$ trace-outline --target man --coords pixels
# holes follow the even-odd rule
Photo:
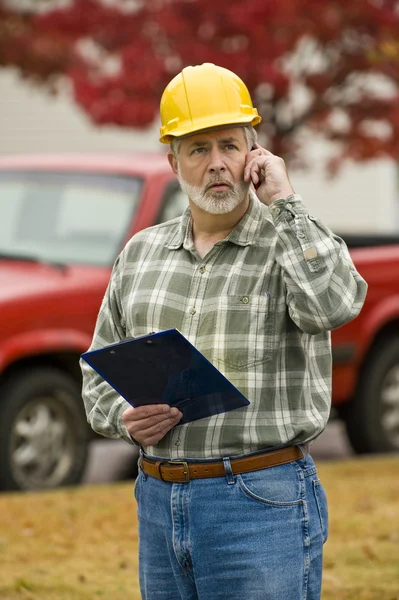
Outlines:
[[[92,350],[128,337],[177,327],[250,401],[249,406],[179,426],[179,410],[162,404],[132,408],[83,362],[83,396],[90,424],[98,433],[141,445],[142,456],[135,489],[139,520],[139,569],[142,600],[315,600],[320,598],[323,544],[327,537],[328,520],[326,498],[309,451],[309,444],[324,430],[330,411],[331,381],[330,330],[346,323],[358,315],[366,295],[366,284],[356,271],[344,243],[316,218],[308,214],[300,197],[294,193],[283,160],[258,145],[254,126],[261,122],[244,83],[233,72],[210,64],[186,68],[168,84],[161,101],[161,143],[171,143],[168,159],[189,199],[189,207],[182,217],[135,234],[117,260],[98,318]]]

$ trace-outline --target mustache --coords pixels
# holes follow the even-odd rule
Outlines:
[[[233,183],[229,180],[217,178],[215,178],[208,182],[205,187],[205,191],[207,191],[216,185],[225,185],[229,187],[232,190],[234,186]]]

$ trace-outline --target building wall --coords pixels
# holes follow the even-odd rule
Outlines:
[[[158,123],[144,131],[107,127],[96,128],[87,117],[66,95],[54,98],[47,95],[40,89],[21,81],[12,69],[0,70],[0,154],[80,152],[99,152],[162,151],[166,149],[158,141]],[[291,179],[296,191],[302,195],[311,212],[319,217],[333,229],[348,232],[388,232],[399,231],[399,223],[397,189],[397,168],[393,161],[383,160],[361,165],[347,164],[335,180],[328,180],[323,171],[323,158],[328,150],[322,142],[312,143],[304,150],[312,168],[306,172],[291,172]]]

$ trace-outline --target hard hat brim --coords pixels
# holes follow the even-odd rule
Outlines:
[[[243,115],[239,115],[239,120],[229,120],[221,124],[219,116],[215,117],[215,126],[209,124],[209,118],[207,118],[207,126],[202,128],[200,122],[197,127],[188,132],[184,131],[176,131],[172,134],[170,133],[162,135],[159,139],[160,143],[169,144],[174,139],[184,139],[202,132],[214,131],[234,127],[244,127],[249,125],[256,126],[262,121],[262,117],[259,115],[248,115],[247,119]]]

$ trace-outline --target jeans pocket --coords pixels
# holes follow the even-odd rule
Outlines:
[[[301,501],[301,483],[299,480],[296,469],[290,463],[285,465],[238,475],[237,480],[242,490],[246,496],[254,500],[270,506],[281,507],[285,507],[298,505]]]
[[[329,525],[328,512],[328,506],[326,494],[324,488],[321,483],[319,479],[314,479],[312,483],[313,483],[313,491],[318,512],[320,520],[322,535],[323,543],[327,542]]]

